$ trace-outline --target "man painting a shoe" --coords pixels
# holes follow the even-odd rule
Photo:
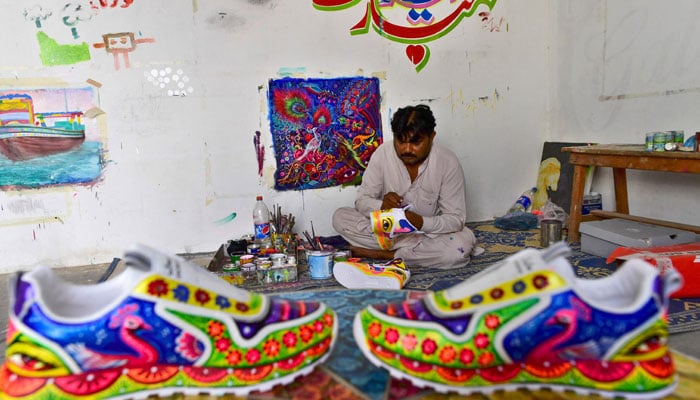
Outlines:
[[[351,244],[353,256],[381,259],[402,258],[407,265],[446,268],[462,266],[468,263],[476,242],[473,232],[465,226],[466,216],[466,198],[464,173],[459,161],[453,152],[434,143],[436,122],[432,112],[426,104],[397,109],[392,119],[393,142],[388,142],[378,147],[371,157],[356,196],[355,207],[341,207],[333,214],[333,228]]]

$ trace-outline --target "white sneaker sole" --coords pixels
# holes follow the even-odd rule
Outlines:
[[[346,263],[341,262],[334,265],[333,274],[337,282],[349,289],[373,289],[396,290],[401,290],[402,286],[398,280],[390,277],[375,275],[377,276],[368,275],[351,265]]]

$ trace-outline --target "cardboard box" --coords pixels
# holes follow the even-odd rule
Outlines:
[[[617,218],[598,221],[587,222],[580,224],[581,242],[581,251],[587,253],[606,258],[618,247],[644,248],[689,243],[697,241],[697,235],[693,232]]]
[[[613,251],[607,259],[607,264],[615,261],[620,265],[626,261],[635,258],[640,258],[658,267],[662,274],[670,263],[682,275],[684,283],[682,287],[676,292],[670,295],[674,298],[700,297],[700,242],[693,243],[645,248],[637,248],[619,247]]]

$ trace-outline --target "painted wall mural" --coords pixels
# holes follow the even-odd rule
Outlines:
[[[93,107],[93,88],[80,88],[9,90],[0,90],[0,182],[0,189],[6,190],[16,188],[28,187],[32,188],[65,184],[87,184],[95,182],[100,176],[103,168],[103,144],[95,120],[85,116]]]
[[[120,69],[120,58],[122,58],[124,63],[125,68],[130,68],[129,53],[134,51],[139,43],[152,43],[156,41],[152,38],[137,38],[133,32],[121,32],[119,33],[110,33],[102,35],[103,41],[98,43],[94,43],[92,47],[99,48],[104,48],[106,52],[113,55],[115,71]]]
[[[275,174],[275,190],[301,190],[337,186],[358,185],[371,155],[382,142],[379,82],[378,78],[353,77],[329,79],[305,79],[289,78],[270,80],[268,97],[270,125],[277,167]]]
[[[347,9],[366,1],[365,13],[358,23],[350,28],[351,35],[366,34],[372,28],[381,36],[392,41],[406,44],[406,56],[414,65],[417,72],[421,71],[428,63],[430,56],[430,48],[425,44],[446,35],[457,26],[464,18],[471,17],[476,11],[479,5],[484,5],[491,11],[498,0],[320,0],[312,0],[315,8],[324,11],[333,11]],[[484,13],[478,14],[479,22],[483,23]]]
[[[90,60],[89,45],[85,42],[75,44],[69,43],[60,43],[43,30],[49,18],[54,15],[54,11],[40,5],[34,5],[24,9],[23,14],[25,20],[34,23],[38,31],[36,35],[40,50],[40,58],[44,66],[52,66],[73,64]],[[78,41],[81,37],[77,25],[90,21],[99,14],[102,9],[124,9],[132,5],[134,0],[91,0],[88,5],[82,1],[72,1],[65,3],[58,15],[63,25],[69,28],[74,40]],[[124,68],[130,68],[129,53],[133,52],[138,44],[155,42],[155,39],[141,37],[141,33],[136,34],[131,32],[104,33],[100,42],[92,44],[95,49],[104,49],[107,53],[112,54],[115,69],[119,70],[123,64]],[[178,95],[182,93],[178,91]]]

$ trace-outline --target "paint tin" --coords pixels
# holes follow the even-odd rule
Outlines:
[[[241,265],[248,264],[252,264],[254,261],[255,256],[251,254],[247,254],[241,256],[239,261]]]
[[[544,248],[548,247],[554,243],[562,240],[562,228],[563,224],[562,221],[553,219],[545,219],[540,222],[541,229],[540,234],[540,245]]]
[[[685,138],[684,131],[682,130],[678,130],[680,131],[673,131],[674,137],[674,141],[679,147],[683,145]]]
[[[232,254],[231,256],[230,254],[230,259],[231,263],[237,266],[240,266],[241,264],[240,260],[242,255],[240,254]]]
[[[227,263],[222,266],[222,270],[226,272],[237,271],[241,270],[240,269],[240,265],[241,264],[237,265],[233,263]]]
[[[664,132],[655,132],[653,136],[653,151],[665,151],[664,146],[666,142],[666,133]]]
[[[272,262],[269,257],[258,257],[255,261],[255,265],[257,269],[268,269],[272,267]]]
[[[255,255],[260,253],[260,245],[255,243],[251,244],[250,243],[247,247],[247,253]]]
[[[310,277],[313,279],[327,279],[332,276],[333,256],[332,252],[312,251],[307,255]]]
[[[581,215],[588,215],[593,210],[602,210],[602,197],[600,193],[592,192],[584,195],[582,201]]]
[[[349,251],[336,251],[334,254],[334,262],[345,261],[347,261],[349,256]]]
[[[651,152],[652,150],[653,152],[653,147],[654,133],[652,132],[648,133],[646,133],[645,142],[645,151]]]
[[[280,253],[274,253],[270,255],[270,259],[273,267],[280,267],[284,266],[286,260],[286,256],[284,254]]]

